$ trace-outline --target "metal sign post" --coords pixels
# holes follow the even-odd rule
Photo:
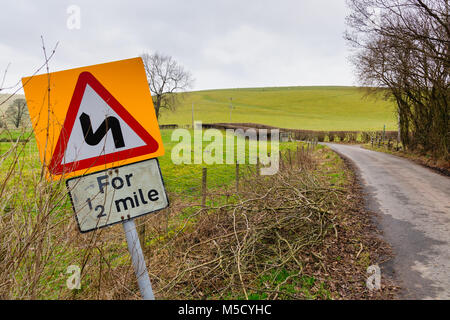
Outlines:
[[[143,161],[85,175],[69,179],[66,182],[78,226],[81,232],[87,232],[117,223],[122,223],[126,238],[128,247],[141,295],[143,300],[155,300],[141,245],[136,229],[134,218],[166,208],[169,204],[157,158]]]
[[[123,228],[127,239],[128,249],[132,259],[132,263],[134,268],[137,280],[141,295],[143,300],[155,300],[154,296],[146,265],[144,257],[138,236],[135,225],[134,219],[123,222]]]

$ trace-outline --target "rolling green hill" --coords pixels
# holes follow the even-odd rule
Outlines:
[[[191,124],[191,113],[192,103],[194,103],[194,114],[195,120],[200,120],[205,123],[218,122],[230,122],[230,98],[232,98],[233,109],[231,122],[252,122],[287,128],[314,130],[381,130],[386,123],[386,130],[396,130],[395,104],[380,98],[376,99],[372,96],[366,98],[364,89],[353,87],[318,87],[283,87],[207,90],[186,93],[184,100],[175,112],[164,110],[159,120],[159,124]]]
[[[230,122],[230,96],[232,99],[233,109],[231,122],[252,122],[287,128],[311,130],[381,130],[386,123],[386,130],[396,130],[397,128],[394,103],[380,98],[376,99],[372,96],[366,97],[363,89],[355,87],[330,87],[318,86],[316,87],[278,87],[210,90],[190,92],[186,94],[180,106],[174,112],[164,110],[159,120],[159,124],[191,124],[191,115],[192,103],[194,103],[194,118],[205,123],[218,122]],[[3,113],[10,103],[5,103],[0,109]],[[7,95],[0,95],[0,101],[4,100]],[[23,98],[23,94],[16,97]],[[14,98],[7,102],[12,102]]]

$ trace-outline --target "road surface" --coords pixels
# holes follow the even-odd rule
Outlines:
[[[366,194],[366,204],[369,210],[379,213],[376,221],[383,232],[385,240],[392,246],[395,256],[386,266],[382,266],[382,270],[390,270],[399,281],[402,288],[399,299],[450,299],[450,178],[439,174],[429,169],[402,158],[379,152],[364,149],[359,146],[324,143],[337,152],[350,160],[357,166]]]

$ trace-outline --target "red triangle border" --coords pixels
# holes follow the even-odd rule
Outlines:
[[[159,146],[158,143],[112,95],[91,73],[87,71],[80,73],[68,110],[68,111],[49,166],[50,172],[55,175],[59,175],[89,168],[94,166],[105,165],[109,163],[123,160],[156,152]],[[72,130],[75,123],[76,119],[87,84],[115,111],[146,144],[146,145],[113,153],[85,159],[65,164],[61,164],[61,160],[63,159]]]

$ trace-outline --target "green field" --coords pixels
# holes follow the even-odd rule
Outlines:
[[[191,124],[192,120],[191,108],[194,102],[194,118],[205,123],[220,122],[230,122],[230,98],[232,98],[233,109],[231,122],[248,122],[265,124],[279,127],[312,130],[381,130],[385,124],[387,130],[396,130],[396,117],[394,113],[395,107],[394,103],[386,101],[381,98],[376,99],[372,96],[366,97],[363,89],[355,87],[318,87],[281,87],[263,88],[229,89],[198,91],[187,93],[181,105],[173,112],[164,110],[159,120],[160,124],[177,124],[182,125]]]
[[[169,129],[165,129],[161,131],[165,154],[158,158],[167,189],[172,192],[185,195],[196,196],[200,195],[202,172],[203,167],[208,168],[208,188],[217,188],[226,186],[232,183],[235,178],[235,164],[205,164],[204,162],[200,164],[173,164],[171,157],[172,149],[181,142],[172,139],[173,130]],[[18,161],[27,169],[33,169],[39,171],[41,167],[37,146],[34,137],[30,131],[20,131],[18,130],[6,131],[0,131],[0,173],[5,172],[8,167],[13,164],[14,159],[9,153],[14,143],[12,142],[5,142],[5,140],[12,141],[20,140],[24,141],[29,139],[28,143],[16,145],[17,149],[22,151]],[[241,137],[237,136],[234,141],[234,157],[236,160],[238,141],[245,141],[245,164],[241,164],[241,170],[248,170],[255,167],[250,163],[250,151],[253,151],[252,155],[257,155],[258,148],[251,145]],[[282,142],[278,147],[283,151],[287,149],[296,150],[298,143],[294,142]],[[224,131],[223,150],[223,154],[225,158],[226,146],[225,132]],[[207,149],[210,142],[204,142],[202,145],[202,152]],[[183,142],[193,145],[193,130],[190,130],[192,140]],[[192,160],[193,162],[194,149],[192,149]],[[270,141],[267,148],[270,153]],[[14,185],[18,181],[11,181]]]

